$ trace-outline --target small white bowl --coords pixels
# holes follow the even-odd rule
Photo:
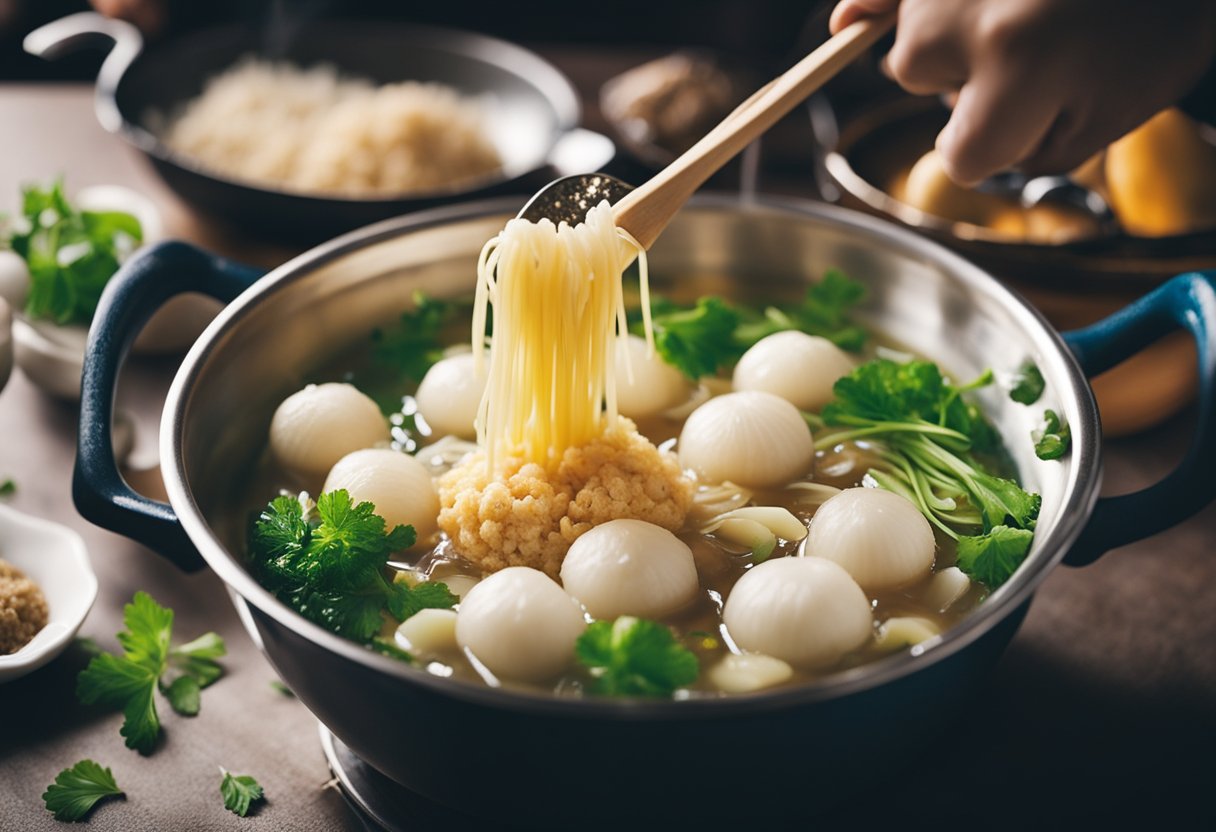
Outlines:
[[[10,306],[4,298],[0,296],[0,390],[2,390],[11,374],[14,361],[13,339],[12,332],[13,321]]]
[[[22,259],[10,251],[0,251],[0,296],[7,300],[14,314],[12,323],[15,363],[34,384],[53,397],[73,402],[79,399],[80,383],[88,326],[81,324],[58,325],[48,321],[27,319],[23,313],[28,290],[29,274]],[[143,354],[170,354],[183,352],[198,336],[223,305],[219,301],[197,294],[175,296],[155,313],[134,341],[133,351]],[[144,234],[143,246],[150,245],[165,238],[160,212],[152,201],[136,191],[117,185],[83,187],[72,199],[81,210],[118,210],[130,213],[140,221]]]
[[[98,582],[91,568],[84,542],[77,533],[57,523],[28,516],[0,504],[0,556],[23,572],[40,587],[46,598],[49,610],[48,623],[31,641],[15,653],[0,656],[0,684],[25,675],[44,665],[64,651],[83,623],[97,596]]]

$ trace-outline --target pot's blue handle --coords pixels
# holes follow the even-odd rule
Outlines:
[[[1216,498],[1216,306],[1216,271],[1181,274],[1128,307],[1089,327],[1063,334],[1087,376],[1091,377],[1106,371],[1176,328],[1190,331],[1197,345],[1199,380],[1199,410],[1196,431],[1186,457],[1175,470],[1158,483],[1138,492],[1099,500],[1085,530],[1065,560],[1074,566],[1091,563],[1108,550],[1154,535],[1188,518]]]
[[[114,458],[111,432],[116,381],[132,342],[154,312],[173,296],[188,292],[200,292],[227,303],[251,285],[263,272],[216,256],[185,243],[169,241],[138,251],[108,283],[99,303],[88,338],[83,367],[77,452],[73,480],[73,499],[79,513],[92,523],[132,538],[152,548],[184,570],[196,570],[204,564],[170,506],[137,493],[123,479]]]

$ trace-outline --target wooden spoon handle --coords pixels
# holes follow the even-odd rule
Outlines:
[[[755,93],[692,147],[651,179],[620,200],[614,207],[614,221],[648,249],[681,207],[708,178],[759,136],[864,52],[893,27],[896,17],[892,14],[856,21],[828,40],[789,70]]]

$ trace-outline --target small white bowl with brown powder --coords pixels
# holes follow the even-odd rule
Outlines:
[[[0,683],[13,680],[42,666],[61,653],[76,634],[92,606],[98,591],[97,580],[91,568],[84,543],[77,533],[59,524],[28,516],[9,507],[0,505]]]

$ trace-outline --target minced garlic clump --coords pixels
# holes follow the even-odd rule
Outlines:
[[[512,566],[527,566],[540,569],[556,579],[563,559],[572,542],[595,525],[622,518],[643,520],[676,531],[682,526],[692,500],[693,484],[683,476],[674,455],[658,451],[627,419],[620,418],[616,426],[584,446],[568,448],[552,473],[540,465],[512,456],[499,465],[492,478],[488,475],[484,451],[476,452],[439,479],[440,505],[439,526],[452,539],[454,551],[489,572]]]
[[[24,646],[48,623],[48,606],[40,588],[21,571],[4,560],[0,560],[0,655],[8,655],[16,652]]]

